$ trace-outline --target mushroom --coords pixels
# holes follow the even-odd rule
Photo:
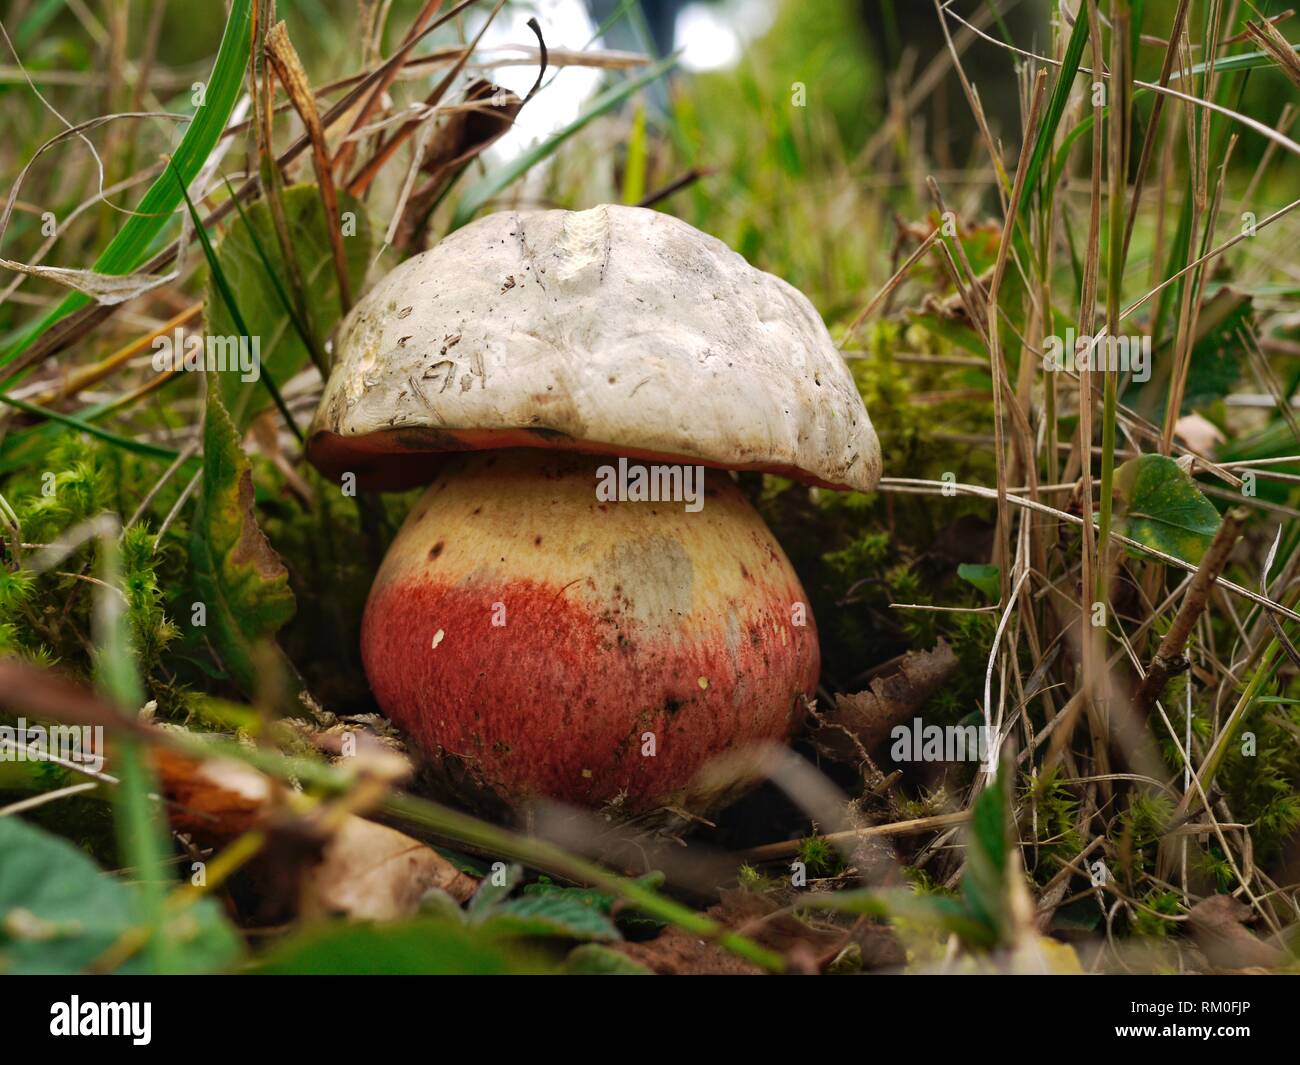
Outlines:
[[[726,245],[671,216],[636,207],[602,206],[581,212],[498,213],[466,226],[389,273],[357,304],[339,330],[335,362],[308,440],[309,459],[328,476],[352,474],[360,487],[391,491],[428,483],[381,563],[362,621],[362,657],[377,703],[471,806],[515,809],[541,796],[589,807],[616,801],[632,813],[668,806],[702,812],[718,808],[751,780],[700,772],[718,756],[748,745],[789,738],[820,673],[816,628],[798,578],[777,542],[726,470],[762,470],[827,488],[869,490],[880,477],[880,447],[852,378],[810,302],[786,282],[752,267]]]

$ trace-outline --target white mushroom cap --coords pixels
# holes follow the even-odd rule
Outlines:
[[[328,475],[354,472],[363,487],[401,488],[429,480],[439,452],[521,446],[549,447],[777,473],[831,488],[871,489],[880,477],[880,446],[857,388],[818,314],[802,294],[777,277],[755,269],[723,243],[664,213],[607,204],[584,212],[497,213],[465,227],[392,271],[354,308],[339,331],[334,366],[310,433],[308,456]]]

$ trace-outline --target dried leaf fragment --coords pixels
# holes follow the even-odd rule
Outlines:
[[[867,691],[850,694],[837,694],[835,707],[821,716],[822,725],[814,734],[814,741],[823,753],[838,760],[855,762],[885,741],[893,727],[908,721],[940,687],[957,672],[958,661],[950,646],[942,638],[933,649],[906,654],[895,671],[872,679]]]

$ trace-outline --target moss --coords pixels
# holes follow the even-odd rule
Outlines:
[[[844,863],[837,849],[827,840],[819,836],[803,838],[800,842],[798,858],[804,865],[810,878],[826,878],[835,876],[844,871]]]

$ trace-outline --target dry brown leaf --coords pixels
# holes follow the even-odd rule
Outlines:
[[[1193,451],[1207,455],[1212,453],[1218,445],[1225,442],[1225,436],[1217,426],[1199,414],[1193,413],[1179,417],[1175,424],[1175,436]]]
[[[270,809],[272,790],[270,779],[251,767],[230,759],[214,758],[203,762],[160,746],[156,751],[154,760],[163,792],[171,802],[168,811],[169,820],[176,830],[190,833],[204,841],[222,841],[236,837],[264,822]]]
[[[306,128],[311,144],[315,171],[326,217],[330,224],[328,228],[342,313],[346,314],[352,305],[351,283],[348,275],[346,254],[342,242],[342,230],[329,153],[329,147],[311,86],[296,50],[290,41],[285,23],[281,21],[268,31],[265,43],[267,57]]]
[[[864,919],[855,922],[852,927],[810,923],[807,914],[803,920],[788,908],[788,899],[776,898],[743,888],[720,890],[720,903],[707,911],[709,916],[772,950],[797,958],[812,959],[814,969],[818,963],[826,964],[845,947],[856,944],[858,963],[863,970],[900,967],[906,963],[906,953],[895,932],[886,925]]]
[[[164,792],[172,800],[168,812],[173,827],[209,844],[220,844],[256,828],[266,829],[271,836],[253,871],[261,891],[298,898],[300,916],[310,918],[339,914],[363,920],[391,920],[416,913],[421,897],[431,888],[439,888],[460,902],[466,901],[478,885],[429,846],[396,830],[349,813],[336,820],[325,818],[330,827],[307,816],[299,818],[276,816],[271,780],[255,769],[229,759],[217,758],[199,761],[163,748],[157,752],[156,763]]]
[[[720,890],[720,904],[708,909],[709,916],[772,950],[784,953],[799,944],[806,946],[812,955],[819,956],[844,937],[844,930],[826,926],[816,927],[800,919],[781,902],[744,888]]]
[[[26,264],[21,262],[0,258],[0,266],[17,272],[62,284],[91,297],[101,304],[115,305],[135,298],[176,279],[178,275],[175,271],[165,275],[142,273],[111,275],[88,270]]]
[[[1274,60],[1285,76],[1295,84],[1300,87],[1300,61],[1295,52],[1294,47],[1280,31],[1270,21],[1264,20],[1260,22],[1249,21],[1246,26],[1246,31]]]
[[[1253,915],[1250,907],[1229,895],[1214,895],[1194,905],[1188,915],[1188,924],[1194,940],[1212,966],[1221,969],[1240,969],[1254,967],[1273,968],[1283,963],[1285,955],[1280,949],[1262,941],[1243,925]]]
[[[325,848],[322,860],[303,880],[302,915],[307,918],[341,914],[357,919],[384,921],[414,915],[422,897],[430,888],[438,888],[463,904],[474,893],[478,882],[461,872],[430,847],[392,828],[352,816],[347,819]]]
[[[458,108],[449,113],[433,134],[424,152],[420,168],[429,178],[406,202],[394,241],[398,249],[410,248],[419,237],[428,213],[464,164],[478,155],[510,129],[523,103],[519,96],[481,78],[469,85]]]
[[[860,761],[863,751],[869,752],[887,739],[893,727],[908,721],[934,693],[957,672],[958,660],[949,645],[942,638],[932,650],[907,653],[894,672],[874,678],[865,692],[837,695],[835,708],[820,715],[821,725],[812,736],[816,745],[828,757],[850,762]]]

